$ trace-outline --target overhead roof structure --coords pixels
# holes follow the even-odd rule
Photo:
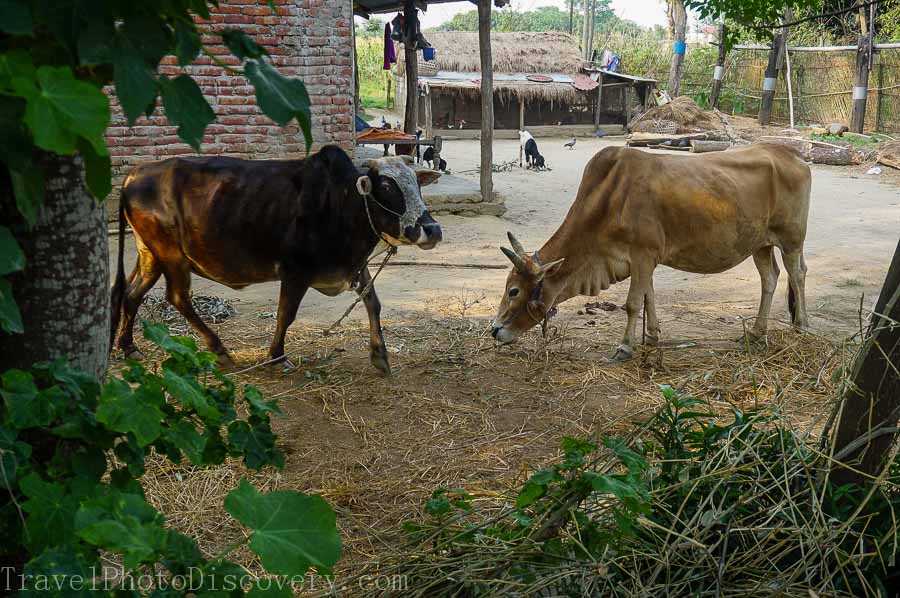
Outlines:
[[[367,19],[370,15],[375,14],[402,11],[404,3],[403,0],[354,0],[353,5],[354,13]],[[421,10],[426,11],[429,4],[440,4],[454,2],[466,1],[474,5],[478,3],[474,0],[416,0],[416,6]],[[494,5],[498,7],[502,7],[509,3],[509,0],[494,0]]]

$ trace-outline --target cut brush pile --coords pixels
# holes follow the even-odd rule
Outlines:
[[[408,527],[413,547],[369,566],[363,574],[404,579],[403,596],[850,596],[888,596],[900,583],[900,568],[897,563],[900,469],[895,462],[869,490],[829,484],[829,464],[842,456],[829,454],[791,429],[787,421],[766,410],[735,411],[729,424],[718,422],[705,403],[663,387],[665,404],[631,440],[605,439],[603,446],[570,438],[563,440],[563,460],[533,474],[515,497],[474,513],[470,496],[462,490],[437,490],[426,506],[430,522]],[[373,588],[363,595],[382,596],[391,593]]]

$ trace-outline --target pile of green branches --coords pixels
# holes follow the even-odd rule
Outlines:
[[[426,506],[428,522],[406,525],[412,544],[404,551],[373,564],[362,573],[403,580],[403,596],[627,596],[822,595],[887,596],[900,582],[897,561],[900,468],[896,460],[869,486],[835,486],[829,479],[830,465],[841,455],[829,454],[796,431],[780,415],[764,410],[745,412],[735,409],[729,422],[723,423],[704,402],[663,387],[665,404],[631,440],[607,439],[601,443],[567,438],[562,445],[563,459],[531,476],[513,500],[475,510],[472,497],[462,490],[438,490]],[[363,595],[387,595],[399,589],[370,586]]]

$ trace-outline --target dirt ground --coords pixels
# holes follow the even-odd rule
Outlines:
[[[148,493],[177,527],[198,536],[206,552],[214,553],[241,533],[221,509],[222,498],[246,474],[266,489],[287,487],[322,493],[336,509],[345,543],[344,571],[386,549],[397,536],[397,523],[420,516],[425,499],[438,487],[464,487],[482,501],[496,500],[555,454],[562,435],[585,436],[626,429],[632,421],[648,416],[658,404],[657,384],[671,383],[712,401],[718,408],[765,404],[779,405],[814,430],[828,410],[827,402],[837,383],[829,375],[848,355],[839,342],[859,328],[859,313],[873,304],[900,232],[900,186],[895,172],[866,176],[864,167],[813,167],[812,203],[806,248],[808,305],[812,333],[800,335],[787,327],[786,276],[781,277],[773,311],[773,329],[767,346],[750,349],[734,340],[742,335],[742,319],[755,315],[760,283],[751,259],[725,274],[702,276],[660,268],[655,277],[663,344],[625,364],[609,364],[606,359],[620,339],[625,322],[624,310],[579,313],[590,300],[623,303],[628,283],[619,284],[599,298],[577,298],[561,306],[549,338],[542,339],[537,329],[511,347],[496,349],[487,331],[506,278],[506,270],[409,266],[387,267],[377,282],[394,376],[380,379],[368,362],[368,335],[364,309],[358,308],[335,334],[324,338],[321,332],[351,304],[353,294],[329,298],[310,291],[289,334],[287,352],[297,354],[301,365],[291,373],[268,367],[233,375],[239,384],[250,383],[279,398],[286,415],[274,423],[287,459],[286,470],[252,475],[236,464],[205,470],[161,464],[147,472]],[[579,139],[573,150],[563,148],[564,139],[537,140],[551,170],[544,172],[518,170],[494,174],[495,187],[506,199],[508,211],[503,218],[439,216],[446,240],[430,253],[404,247],[398,259],[460,264],[509,265],[498,249],[511,229],[528,249],[535,249],[558,227],[574,197],[585,163],[601,148],[622,140]],[[237,314],[216,327],[236,359],[235,373],[263,360],[274,327],[277,287],[273,284],[258,285],[239,292],[196,278],[193,293],[219,296],[233,303]],[[477,178],[478,141],[447,141],[443,154],[454,174]],[[495,164],[518,158],[518,143],[502,140],[495,143]],[[134,248],[129,236],[126,268],[134,262]],[[238,559],[256,570],[251,554],[242,553]],[[151,293],[162,296],[162,284]]]

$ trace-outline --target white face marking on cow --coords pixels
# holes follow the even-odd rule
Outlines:
[[[400,227],[401,235],[407,227],[415,227],[419,219],[426,211],[426,207],[422,197],[415,171],[407,165],[405,161],[390,158],[376,160],[379,175],[394,180],[404,197],[405,210],[400,218]]]

